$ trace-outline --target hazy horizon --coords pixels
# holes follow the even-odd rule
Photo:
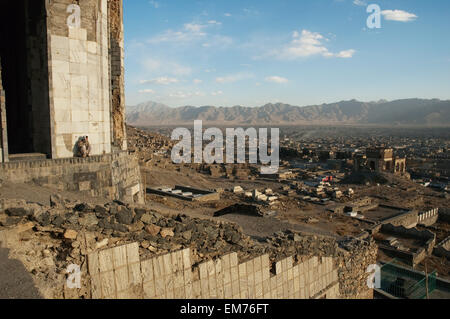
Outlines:
[[[273,105],[280,104],[303,108],[303,107],[318,106],[338,103],[355,101],[361,103],[381,103],[379,102],[387,103],[404,100],[429,100],[450,101],[450,98],[446,99],[432,98],[419,98],[416,97],[412,98],[396,99],[394,100],[380,99],[372,101],[363,101],[356,99],[349,99],[325,103],[321,103],[308,105],[298,105],[287,103],[281,101],[275,102],[270,102],[264,103],[260,105],[247,105],[239,104],[227,106],[219,105],[208,104],[202,105],[189,105],[191,104],[183,105],[178,105],[174,106],[168,105],[164,103],[152,100],[143,101],[133,105],[127,103],[126,107],[135,107],[139,105],[151,103],[163,105],[170,108],[194,107],[197,108],[207,107],[226,108],[240,107],[251,108],[255,108],[262,107],[268,105]]]

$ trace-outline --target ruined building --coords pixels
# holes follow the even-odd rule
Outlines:
[[[122,0],[17,0],[0,2],[0,90],[1,94],[0,153],[0,179],[16,182],[36,182],[43,185],[55,185],[60,189],[83,191],[91,195],[125,198],[132,200],[142,200],[139,169],[128,155],[125,124],[123,26],[122,9]],[[85,160],[74,158],[75,145],[81,136],[88,136],[92,148],[91,157]]]
[[[358,171],[365,170],[369,170],[375,172],[383,172],[390,173],[398,175],[406,175],[406,158],[401,158],[395,157],[393,149],[387,148],[370,148],[366,150],[366,154],[355,159],[355,170]]]

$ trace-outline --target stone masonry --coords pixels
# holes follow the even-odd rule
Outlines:
[[[89,135],[93,156],[111,152],[111,137],[109,55],[109,43],[107,7],[107,1],[85,1],[80,3],[81,13],[81,28],[68,27],[64,20],[67,16],[66,8],[73,1],[65,0],[57,0],[50,4],[49,26],[50,82],[50,90],[53,94],[50,100],[50,107],[53,111],[53,119],[54,131],[52,135],[52,148],[53,158],[73,157],[73,148],[80,136]]]
[[[85,159],[79,158],[14,162],[0,164],[0,180],[16,183],[34,183],[46,187],[56,188],[63,191],[75,191],[88,196],[105,197],[111,199],[119,199],[128,202],[144,203],[144,191],[141,186],[141,178],[139,166],[137,160],[126,152],[120,152],[107,155],[95,156]]]
[[[53,159],[73,157],[76,143],[81,136],[89,136],[93,155],[109,154],[114,150],[127,150],[125,120],[123,23],[122,0],[84,0],[75,2],[71,0],[33,1],[21,0],[15,5],[6,6],[2,10],[13,10],[19,20],[13,27],[19,38],[16,44],[17,48],[25,47],[24,53],[16,59],[9,48],[1,48],[2,67],[8,66],[8,71],[3,79],[6,95],[2,94],[2,106],[7,105],[1,111],[3,162],[8,162],[8,145],[6,135],[11,135],[9,139],[21,144],[14,146],[14,154],[27,153],[42,153]],[[79,7],[80,25],[67,23],[75,13],[73,5]],[[17,62],[25,67],[15,75],[11,68]],[[25,91],[29,91],[28,96],[16,97]],[[7,122],[15,124],[7,128],[5,119],[10,118]]]
[[[201,263],[194,268],[191,259],[191,249],[185,249],[143,261],[139,257],[139,246],[136,242],[128,245],[93,253],[88,256],[88,266],[91,279],[92,299],[108,298],[181,299],[315,299],[323,298],[330,299],[340,298],[338,273],[332,257],[316,258],[318,257],[305,258],[302,262],[294,263],[292,256],[275,263],[275,273],[271,273],[269,255],[259,256],[245,262],[239,262],[237,253],[227,254],[218,259]]]

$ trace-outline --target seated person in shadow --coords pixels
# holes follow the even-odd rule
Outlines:
[[[76,144],[75,151],[75,156],[78,157],[85,158],[90,156],[91,148],[89,141],[88,136],[81,136]]]

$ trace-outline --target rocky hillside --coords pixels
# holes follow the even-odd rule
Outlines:
[[[404,99],[406,100],[367,102],[361,102],[354,100],[335,103],[302,107],[279,103],[275,104],[268,104],[261,107],[244,107],[240,106],[230,107],[220,107],[208,106],[198,107],[188,106],[173,108],[153,102],[149,102],[127,107],[127,120],[128,124],[143,126],[174,125],[192,125],[194,120],[203,120],[204,124],[226,125],[230,124],[249,125],[261,125],[328,124],[362,124],[395,125],[444,126],[450,125],[450,100],[444,101],[436,99],[431,100],[417,99]]]

